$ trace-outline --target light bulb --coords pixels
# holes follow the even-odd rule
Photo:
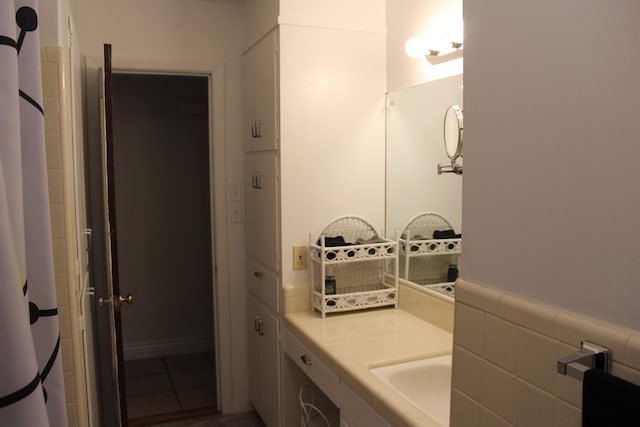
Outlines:
[[[410,37],[405,44],[405,51],[408,56],[412,58],[417,58],[424,57],[426,50],[427,52],[426,42],[423,38],[419,37]]]

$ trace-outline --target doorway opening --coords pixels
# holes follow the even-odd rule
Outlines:
[[[113,73],[114,173],[115,177],[120,293],[133,295],[133,304],[122,309],[122,330],[128,419],[130,426],[155,424],[159,422],[217,412],[217,383],[215,366],[211,204],[209,140],[209,80],[206,76]]]

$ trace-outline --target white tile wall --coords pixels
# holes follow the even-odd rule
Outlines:
[[[456,285],[455,320],[452,390],[451,427],[494,427],[498,426],[537,427],[580,427],[581,420],[582,382],[556,372],[557,360],[578,350],[583,339],[609,348],[613,362],[612,373],[631,382],[640,383],[640,333],[600,322],[538,303],[488,287],[459,279]]]
[[[399,308],[409,312],[416,316],[449,332],[453,333],[453,313],[454,307],[453,300],[447,297],[441,296],[435,293],[432,295],[404,284],[400,283],[398,292],[399,300]]]
[[[43,83],[43,104],[45,119],[45,138],[54,256],[54,263],[60,324],[61,346],[69,427],[79,427],[88,425],[86,407],[84,373],[76,298],[77,280],[74,273],[75,230],[73,226],[74,198],[72,183],[72,166],[70,152],[70,113],[68,109],[69,85],[65,80],[69,77],[67,53],[62,47],[50,46],[42,46],[41,51],[42,79]]]
[[[284,286],[282,294],[283,298],[284,313],[302,312],[311,311],[311,293],[309,285],[297,285],[295,286]]]

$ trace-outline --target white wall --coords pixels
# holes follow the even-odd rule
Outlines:
[[[406,55],[404,48],[406,41],[412,36],[421,36],[432,38],[462,24],[462,0],[386,0],[387,50],[387,90],[391,91],[401,88],[462,73],[463,59],[456,59],[445,63],[432,65],[425,58],[411,58]]]
[[[68,28],[67,19],[69,6],[67,0],[49,0],[38,2],[38,16],[39,20],[38,25],[39,38],[42,46],[68,46]]]
[[[348,1],[340,0],[279,0],[279,24],[291,24],[316,27],[378,33],[383,33],[385,26],[385,0],[352,0]]]
[[[465,235],[463,278],[640,331],[640,278],[638,241],[640,237],[640,198],[635,173],[636,163],[640,158],[636,121],[640,113],[640,52],[636,44],[640,37],[636,18],[640,15],[640,3],[633,0],[617,0],[615,4],[592,0],[568,0],[561,2],[509,2],[491,0],[465,2],[465,172],[463,184],[463,224]]]
[[[308,245],[310,233],[317,235],[326,224],[341,216],[354,215],[365,218],[378,230],[384,229],[384,135],[385,37],[383,31],[384,1],[362,1],[359,7],[338,7],[338,2],[323,10],[324,2],[306,1],[310,9],[296,7],[290,2],[281,3],[281,21],[297,22],[301,25],[280,24],[281,205],[283,272],[283,286],[309,283],[309,270],[292,271],[292,246]],[[366,6],[369,12],[364,16],[357,12]]]
[[[222,309],[218,312],[219,328],[227,328],[227,336],[234,338],[221,348],[220,358],[227,361],[232,368],[218,372],[224,387],[221,394],[223,411],[248,410],[245,325],[244,240],[242,224],[227,222],[225,205],[226,182],[242,182],[241,100],[240,61],[242,41],[242,5],[198,0],[141,0],[133,2],[125,0],[102,1],[96,0],[76,1],[74,11],[83,53],[89,64],[87,83],[97,74],[97,66],[102,63],[102,43],[111,43],[113,47],[113,67],[115,71],[129,70],[215,72],[214,80],[220,79],[223,73],[222,89],[212,93],[214,117],[222,117],[213,126],[214,141],[225,158],[215,157],[214,175],[223,177],[215,182],[215,196],[218,203],[217,225],[224,233],[224,239],[220,239],[221,233],[216,236],[216,255],[219,262],[216,295],[221,301]],[[98,133],[95,127],[89,130],[92,139]],[[90,98],[87,105],[94,108],[96,100]],[[221,244],[221,240],[228,240],[228,248]]]

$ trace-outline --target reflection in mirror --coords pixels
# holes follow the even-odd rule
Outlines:
[[[444,118],[444,130],[443,135],[445,151],[450,160],[450,165],[444,165],[438,164],[438,175],[445,173],[453,173],[458,175],[462,175],[463,171],[462,165],[457,163],[457,159],[462,157],[463,145],[463,116],[462,109],[457,105],[452,105],[447,108]]]
[[[447,155],[451,160],[455,160],[462,155],[463,141],[463,114],[461,108],[457,105],[453,105],[448,107],[445,114],[444,123],[444,144]]]
[[[443,147],[443,121],[446,110],[453,105],[463,107],[462,74],[387,93],[386,228],[387,238],[394,239],[403,233],[411,255],[411,245],[414,241],[419,240],[416,252],[429,250],[428,241],[433,240],[433,230],[414,231],[412,227],[405,228],[414,220],[426,216],[433,220],[440,218],[445,222],[436,225],[436,230],[452,229],[454,235],[461,233],[462,189],[462,176],[457,174],[438,175],[436,164],[451,162]],[[424,289],[425,284],[446,283],[449,266],[455,264],[459,270],[461,259],[461,245],[458,237],[450,237],[458,240],[454,253],[443,252],[426,257],[410,256],[409,260],[400,258],[400,278],[406,283]],[[412,271],[418,272],[419,262],[425,263],[429,262],[434,265],[419,267],[433,270],[430,279],[412,277]],[[462,157],[457,157],[458,164],[462,165]],[[449,285],[442,288],[448,293]],[[429,276],[423,271],[422,276]]]
[[[461,235],[456,233],[450,223],[443,216],[428,212],[419,214],[412,218],[403,229],[399,242],[399,263],[400,277],[419,286],[453,296],[455,291],[454,283],[458,276],[458,264],[462,248]]]

